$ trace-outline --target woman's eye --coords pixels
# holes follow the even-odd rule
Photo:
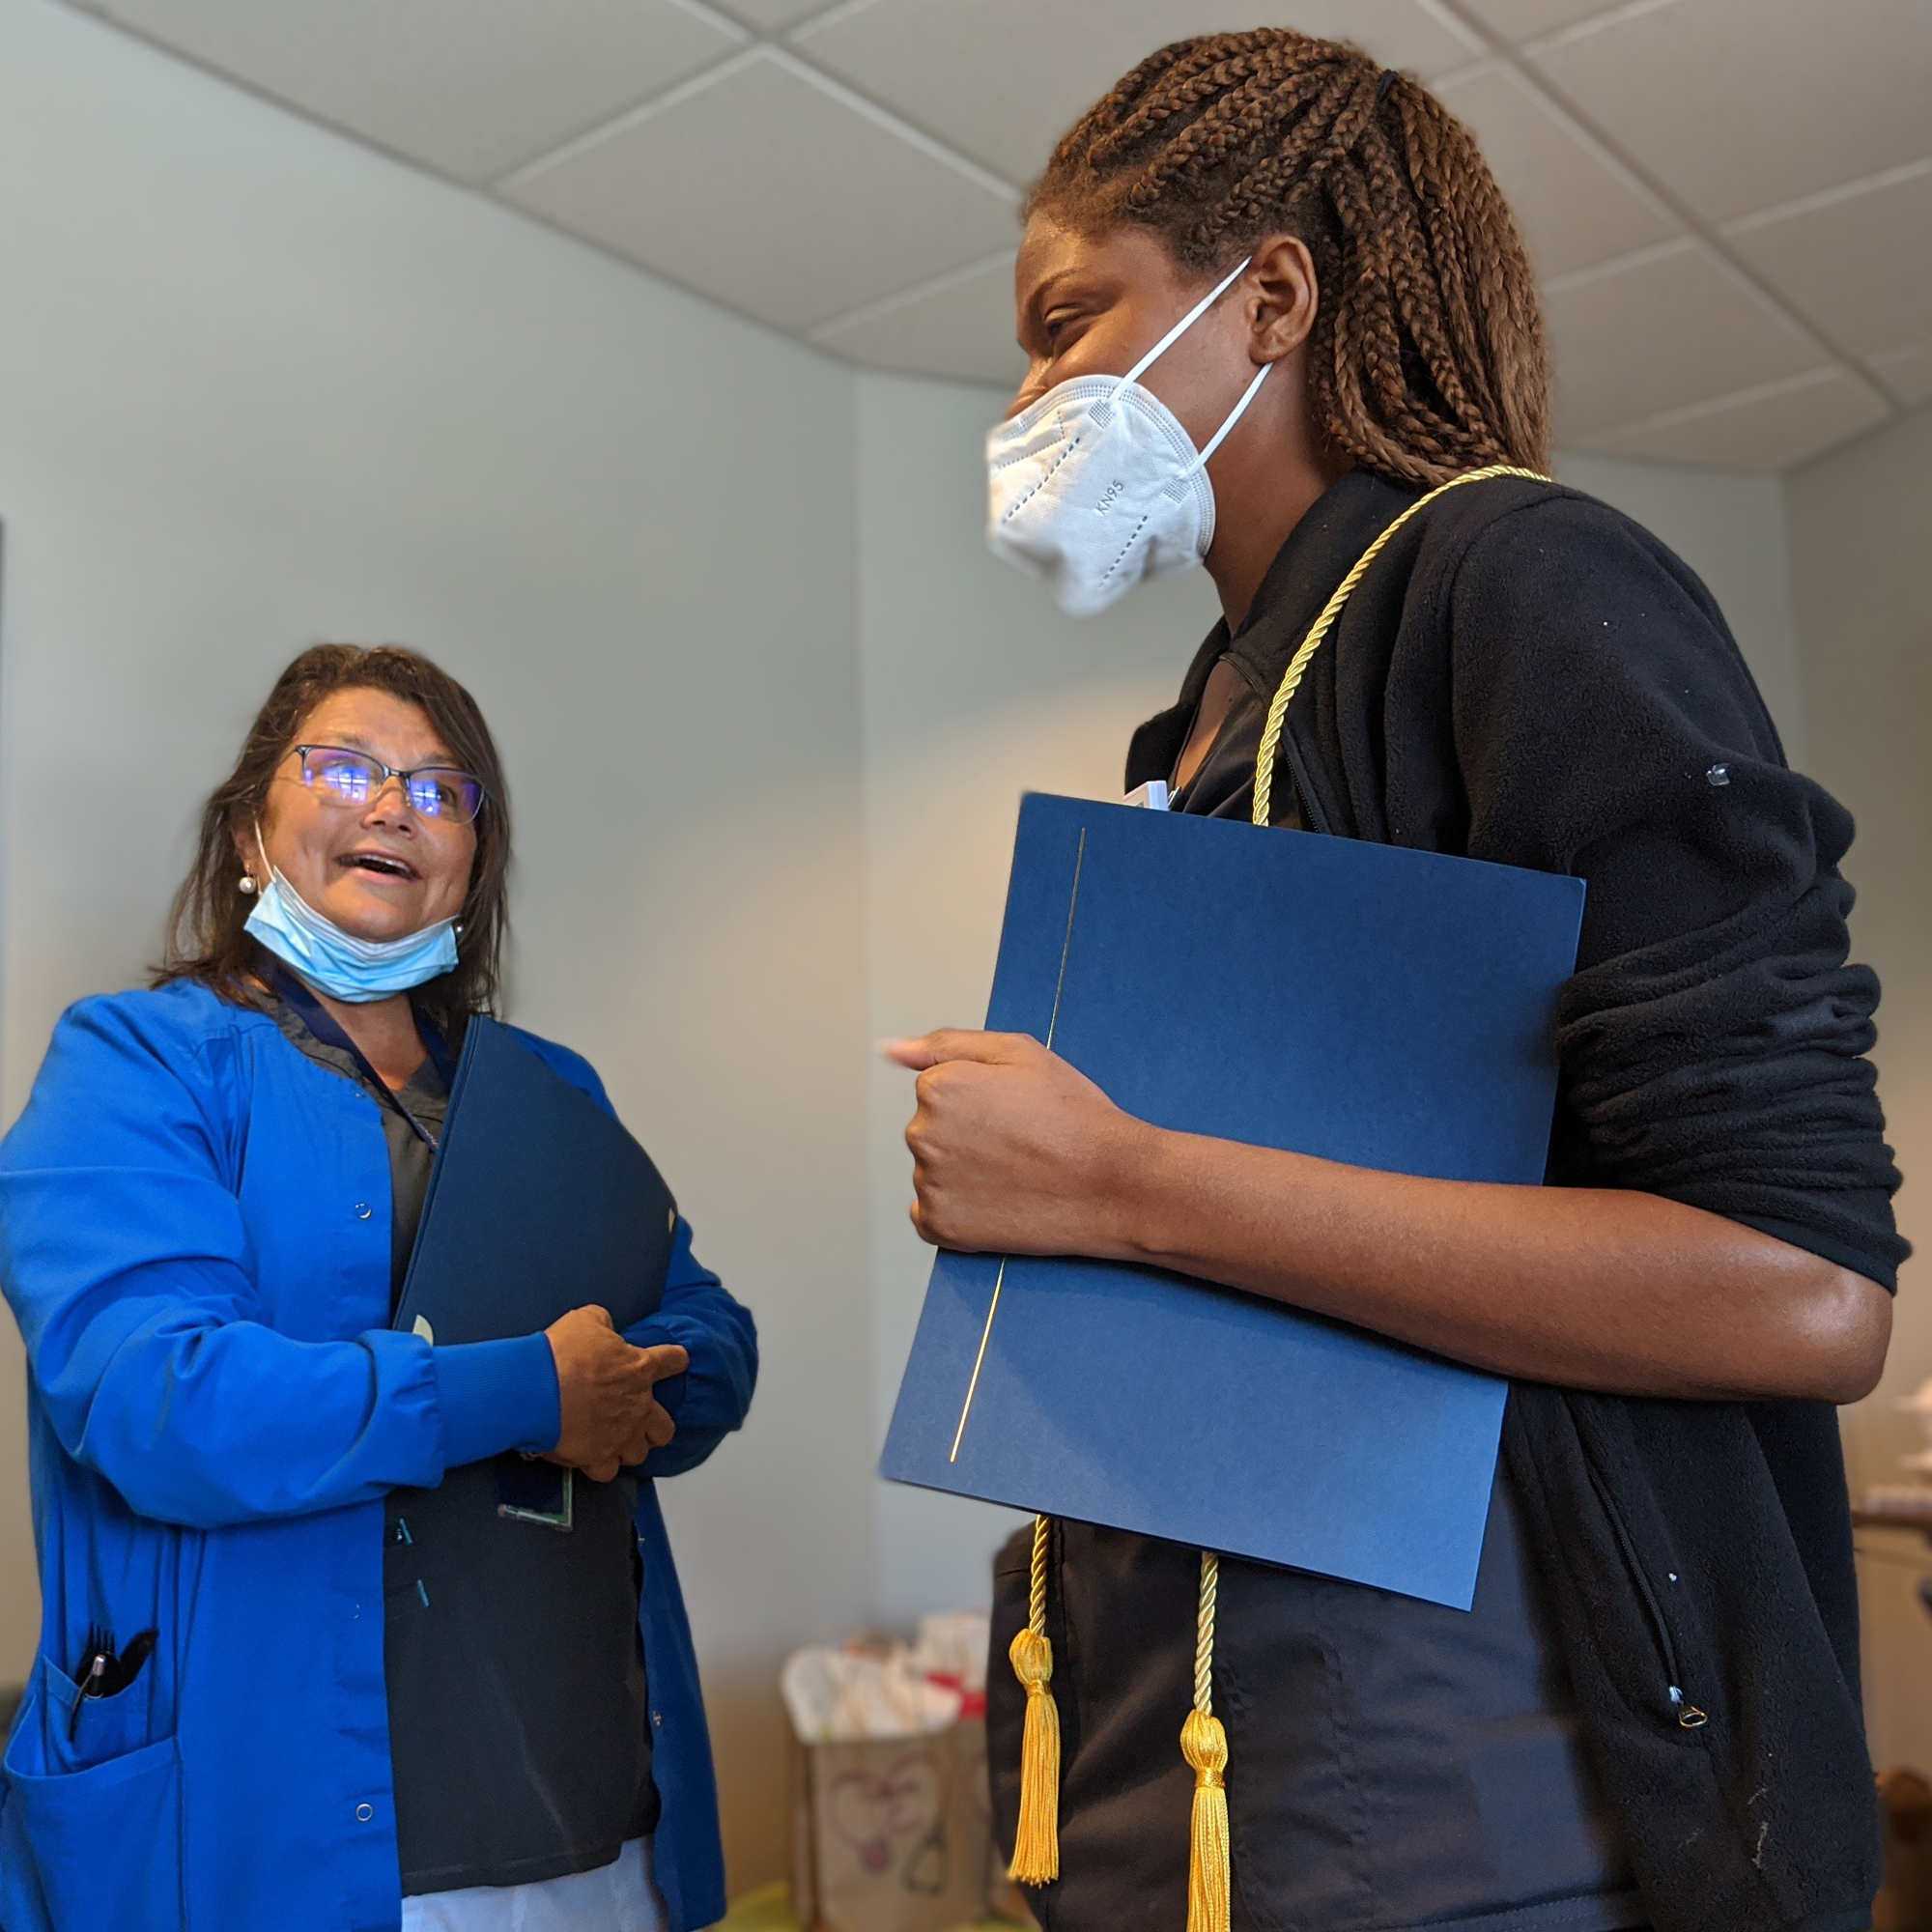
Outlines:
[[[1076,326],[1082,319],[1078,311],[1068,309],[1055,312],[1045,317],[1042,326],[1046,343],[1050,351],[1057,354],[1066,348],[1077,332]]]

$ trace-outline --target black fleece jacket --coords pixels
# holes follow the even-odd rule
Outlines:
[[[1589,883],[1578,967],[1559,1006],[1561,1072],[1549,1182],[1645,1190],[1732,1217],[1892,1287],[1903,1253],[1889,1205],[1897,1184],[1868,1062],[1877,980],[1845,961],[1851,891],[1836,869],[1853,831],[1843,808],[1786,766],[1775,729],[1713,598],[1666,546],[1606,505],[1558,486],[1496,478],[1448,493],[1395,537],[1359,584],[1291,706],[1274,798],[1311,829],[1580,876]],[[1659,1932],[1852,1932],[1866,1925],[1877,1880],[1873,1796],[1859,1698],[1857,1609],[1845,1484],[1833,1411],[1824,1404],[1643,1401],[1517,1383],[1503,1438],[1594,1756],[1624,1828],[1647,1911]],[[1134,735],[1128,786],[1170,772],[1214,662],[1229,654],[1256,696],[1225,728],[1254,730],[1290,655],[1349,566],[1412,497],[1361,472],[1330,489],[1291,535],[1239,635],[1218,628],[1198,653],[1178,703]],[[1019,1714],[995,1674],[995,1773]],[[1247,815],[1251,787],[1186,807]],[[1236,1914],[1267,1923],[1264,1900]]]

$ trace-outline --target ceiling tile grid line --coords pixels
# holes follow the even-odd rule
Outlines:
[[[1729,239],[1791,217],[1821,212],[1872,191],[1905,185],[1932,173],[1932,156],[1861,177],[1814,193],[1728,219],[1718,226],[1720,233]]]
[[[1486,39],[1493,57],[1513,68],[1532,90],[1542,95],[1563,116],[1620,160],[1624,169],[1646,188],[1648,195],[1708,249],[1734,279],[1748,287],[1756,298],[1814,343],[1821,356],[1835,365],[1887,417],[1897,413],[1897,404],[1853,353],[1795,307],[1715,225],[1699,216],[1684,200],[1578,106],[1541,70],[1524,58],[1556,43],[1570,44],[1681,4],[1681,0],[1638,0],[1589,18],[1544,40],[1512,48],[1486,30],[1464,0],[1437,0],[1464,16],[1472,30]],[[1623,427],[1630,430],[1651,426],[1641,418]]]
[[[749,38],[750,43],[724,59],[608,117],[489,182],[484,190],[492,196],[505,196],[659,114],[674,109],[693,98],[705,94],[763,59],[770,43],[764,37]]]
[[[1547,34],[1536,35],[1516,43],[1519,50],[1532,56],[1590,39],[1599,33],[1672,7],[1678,0],[1622,0],[1581,19],[1567,24]]]
[[[840,332],[884,318],[914,304],[940,297],[998,268],[1011,268],[1016,250],[1006,249],[978,259],[814,325],[806,332],[807,340],[819,344]]]
[[[1772,401],[1841,380],[1842,372],[1833,364],[1749,385],[1721,395],[1706,398],[1592,433],[1579,440],[1584,448],[1599,447],[1636,434],[1671,427],[1753,403]]]
[[[500,194],[523,188],[554,167],[574,160],[612,137],[626,133],[656,115],[681,105],[753,65],[769,61],[859,115],[1017,208],[1021,190],[889,106],[875,100],[798,54],[772,36],[760,36],[747,48],[612,117],[557,148],[527,162],[489,185],[490,193]]]

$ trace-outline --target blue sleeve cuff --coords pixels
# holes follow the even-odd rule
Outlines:
[[[539,1334],[490,1342],[434,1347],[432,1356],[443,1423],[444,1467],[462,1466],[512,1449],[543,1453],[554,1448],[560,1435],[560,1402],[553,1353],[546,1334]]]
[[[689,1341],[653,1316],[625,1333],[625,1340],[640,1350],[672,1344],[690,1349]],[[680,1418],[689,1380],[689,1372],[660,1379],[654,1386],[653,1395],[675,1424]]]

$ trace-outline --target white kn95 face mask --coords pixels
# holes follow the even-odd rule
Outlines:
[[[1243,260],[1122,377],[1088,376],[1069,379],[988,434],[989,507],[987,541],[994,554],[1044,581],[1068,614],[1089,615],[1105,610],[1145,578],[1200,564],[1213,538],[1216,507],[1205,465],[1246,410],[1273,364],[1263,366],[1207,446],[1199,451],[1173,412],[1137,379],[1227,291],[1249,265]]]

